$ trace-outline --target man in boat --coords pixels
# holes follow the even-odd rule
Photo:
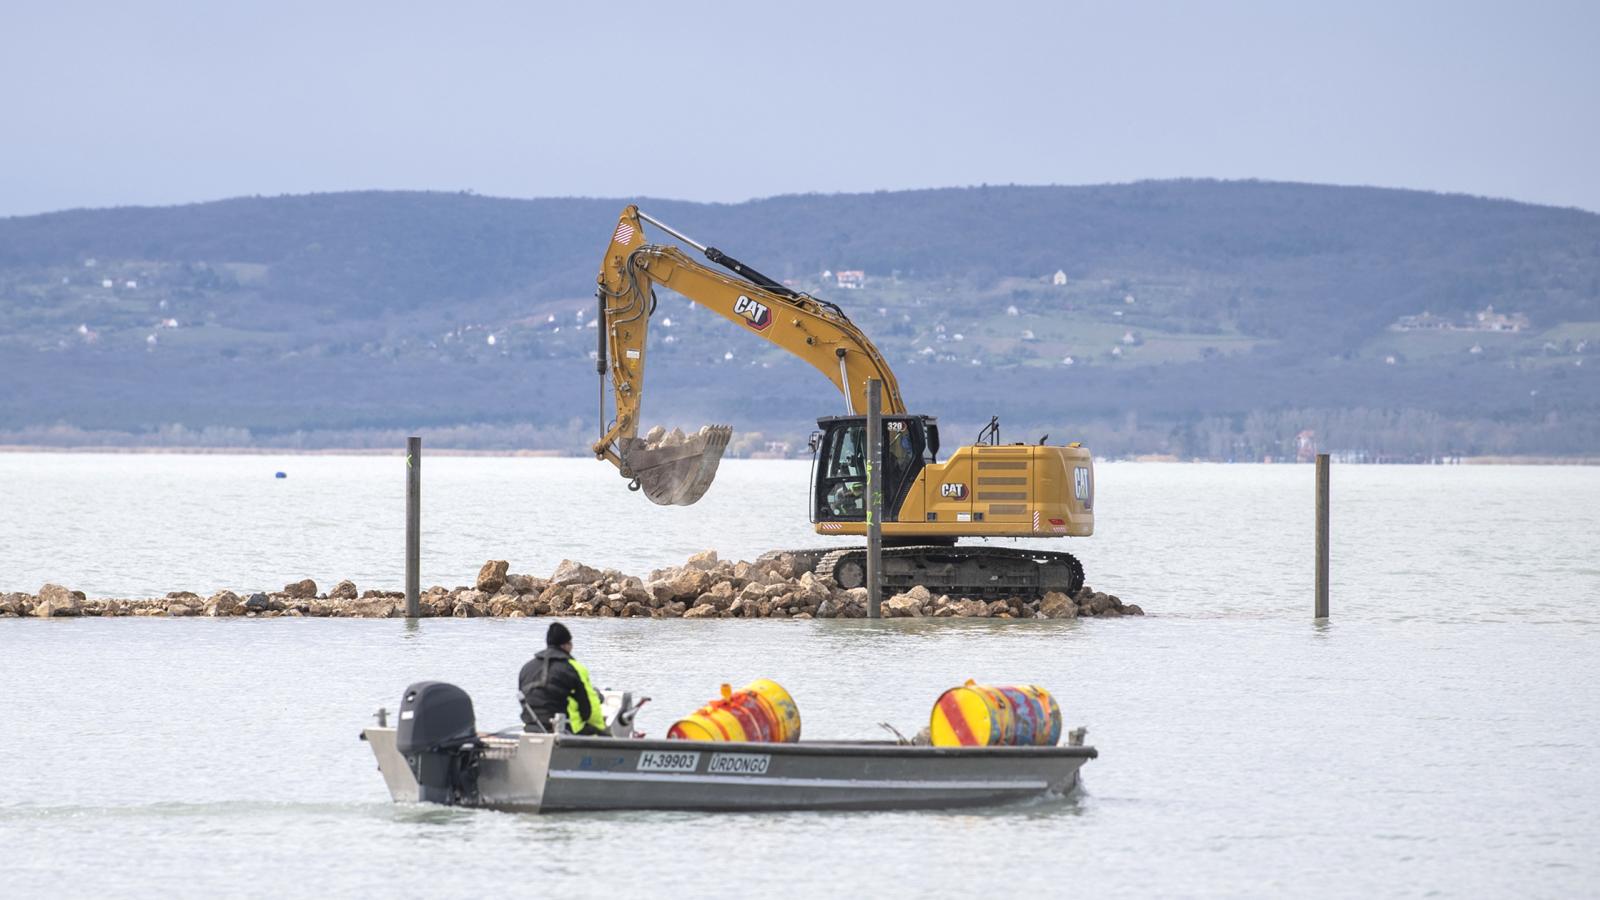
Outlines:
[[[564,713],[568,727],[573,733],[583,735],[603,735],[607,733],[598,692],[594,688],[587,668],[572,656],[572,636],[565,626],[557,621],[548,627],[545,648],[521,668],[518,681],[523,701],[522,717],[528,730],[553,731],[553,716]]]

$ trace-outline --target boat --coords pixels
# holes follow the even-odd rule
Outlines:
[[[1059,746],[936,747],[895,740],[770,743],[650,739],[632,735],[632,717],[644,703],[633,704],[631,693],[603,692],[610,736],[579,736],[563,732],[559,721],[553,734],[518,729],[486,734],[475,731],[469,696],[443,682],[424,682],[408,687],[397,725],[389,725],[385,709],[360,736],[371,748],[393,800],[404,803],[424,802],[516,812],[631,810],[760,811],[795,810],[888,810],[987,806],[1072,793],[1079,784],[1079,768],[1098,755],[1094,747],[1077,744],[1081,730]]]

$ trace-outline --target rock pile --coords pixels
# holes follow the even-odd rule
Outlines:
[[[485,562],[472,587],[431,587],[418,598],[424,617],[522,617],[531,616],[689,618],[865,618],[867,590],[841,588],[830,578],[817,576],[792,554],[754,561],[721,561],[713,550],[691,556],[684,566],[654,570],[646,580],[564,559],[548,578],[510,573],[506,560]],[[162,616],[265,617],[294,616],[384,618],[404,616],[404,596],[400,591],[358,590],[354,582],[342,581],[324,595],[312,579],[303,579],[273,592],[237,593],[223,590],[207,598],[183,590],[149,600],[87,599],[83,593],[48,583],[35,595],[20,593],[0,594],[0,617],[111,616]],[[936,595],[920,585],[882,600],[883,617],[955,617],[1011,619],[1139,616],[1145,613],[1137,606],[1085,586],[1073,597],[1054,591],[1041,598],[979,599]]]

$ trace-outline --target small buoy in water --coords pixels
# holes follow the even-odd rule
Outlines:
[[[275,473],[275,478],[279,479],[283,479],[287,478],[286,472],[280,471]]]

